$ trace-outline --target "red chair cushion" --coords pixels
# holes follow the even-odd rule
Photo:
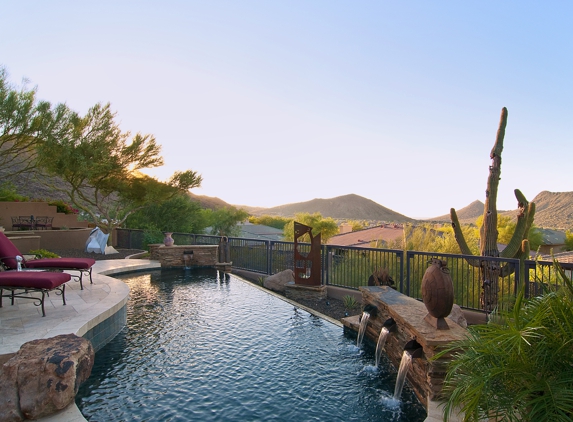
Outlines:
[[[71,275],[66,273],[48,272],[22,271],[5,271],[0,273],[0,288],[3,286],[11,287],[32,288],[52,289],[65,283],[71,279]]]
[[[69,269],[86,270],[90,268],[94,265],[96,261],[90,258],[43,258],[39,259],[33,260],[28,260],[24,263],[26,268],[50,268]]]
[[[15,258],[17,256],[22,256],[21,252],[18,249],[12,242],[11,240],[6,237],[4,233],[0,232],[0,258],[10,258],[2,260],[6,266],[11,269],[17,269],[17,262]]]

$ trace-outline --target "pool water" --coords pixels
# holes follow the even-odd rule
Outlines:
[[[210,269],[188,270],[163,270],[121,277],[131,288],[126,328],[97,353],[91,376],[81,387],[75,401],[88,421],[302,421],[423,421],[427,415],[412,391],[405,387],[400,404],[391,402],[397,372],[386,359],[379,370],[373,369],[374,349],[367,342],[361,350],[356,348],[354,339],[345,334],[342,328],[310,314],[240,279]]]

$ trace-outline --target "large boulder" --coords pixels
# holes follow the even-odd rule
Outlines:
[[[263,286],[268,289],[281,293],[285,293],[285,286],[289,284],[295,285],[294,277],[294,273],[290,268],[281,272],[272,275],[266,278],[263,283]]]
[[[15,421],[21,421],[25,419],[36,419],[50,415],[63,409],[73,402],[80,385],[89,377],[93,366],[95,353],[90,341],[72,334],[68,334],[45,339],[35,340],[24,344],[16,354],[3,365],[0,375],[0,422]]]
[[[467,328],[467,321],[463,312],[459,305],[455,304],[453,304],[451,312],[448,316],[448,318],[463,328]]]

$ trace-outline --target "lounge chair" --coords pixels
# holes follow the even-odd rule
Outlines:
[[[83,274],[89,274],[91,284],[93,284],[92,275],[92,267],[96,261],[91,258],[43,258],[26,260],[24,256],[12,242],[6,237],[4,233],[0,232],[0,262],[5,266],[7,270],[14,270],[18,269],[18,261],[17,257],[21,257],[21,267],[29,269],[39,269],[53,271],[72,271],[80,273],[76,277],[80,283],[80,286],[83,291]]]
[[[71,275],[66,273],[60,273],[40,271],[4,271],[0,273],[0,309],[2,306],[2,298],[7,297],[11,299],[11,304],[14,305],[14,298],[29,299],[36,301],[35,306],[41,306],[43,318],[46,315],[44,307],[45,296],[51,291],[56,290],[56,294],[62,295],[63,305],[66,305],[65,298],[65,283],[71,279]],[[41,297],[26,294],[29,292],[37,292],[41,293]],[[10,294],[3,294],[4,290],[10,291]]]

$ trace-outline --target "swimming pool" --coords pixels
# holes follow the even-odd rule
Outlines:
[[[187,270],[162,270],[144,274],[135,274],[121,277],[131,288],[126,328],[98,353],[91,377],[82,385],[75,402],[89,421],[268,421],[423,421],[427,414],[411,390],[405,389],[399,407],[389,405],[397,373],[387,360],[382,363],[382,371],[373,370],[374,350],[369,344],[359,351],[354,345],[355,340],[345,335],[343,329],[308,313],[233,276],[222,275],[211,269]]]

